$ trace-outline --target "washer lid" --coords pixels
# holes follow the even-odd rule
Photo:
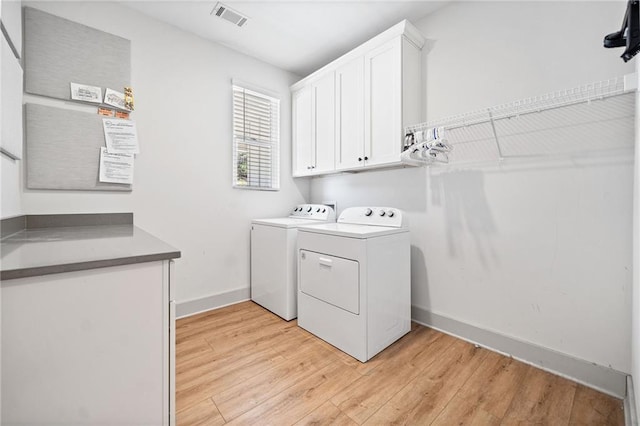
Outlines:
[[[294,218],[289,217],[285,218],[256,219],[252,220],[252,224],[271,226],[285,228],[296,228],[303,225],[311,225],[326,222],[312,219]]]
[[[395,234],[399,233],[408,232],[408,228],[403,228],[379,226],[364,225],[344,223],[324,223],[311,226],[305,225],[298,227],[299,232],[305,232],[322,234],[339,236],[353,238],[363,239]]]

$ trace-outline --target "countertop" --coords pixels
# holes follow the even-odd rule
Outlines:
[[[180,251],[132,224],[109,224],[87,225],[85,220],[83,226],[50,226],[29,228],[28,226],[0,240],[0,280],[4,280],[107,267],[179,258],[181,255]]]

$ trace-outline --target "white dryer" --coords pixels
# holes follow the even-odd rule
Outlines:
[[[250,273],[251,299],[262,306],[286,320],[294,319],[297,315],[297,284],[296,239],[298,226],[309,225],[327,222],[335,222],[335,213],[332,207],[324,205],[304,204],[296,206],[288,217],[267,219],[253,219],[251,227],[251,269]]]
[[[298,228],[298,325],[360,361],[365,362],[410,331],[411,300],[410,279],[410,238],[406,220],[401,210],[387,207],[355,207],[343,210],[337,222],[308,227],[304,226]]]

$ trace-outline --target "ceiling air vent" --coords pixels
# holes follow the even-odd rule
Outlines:
[[[211,13],[212,15],[216,14],[215,15],[228,21],[239,27],[241,27],[247,23],[248,17],[245,16],[223,4],[219,2],[215,6]]]

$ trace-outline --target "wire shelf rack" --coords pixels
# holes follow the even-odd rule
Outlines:
[[[598,82],[528,98],[487,108],[405,127],[405,134],[417,134],[429,128],[444,128],[447,141],[456,148],[450,156],[452,162],[511,158],[550,155],[560,152],[567,153],[593,148],[605,140],[614,141],[616,149],[633,143],[633,122],[635,111],[635,98],[632,94],[637,88],[637,75],[631,74]]]

